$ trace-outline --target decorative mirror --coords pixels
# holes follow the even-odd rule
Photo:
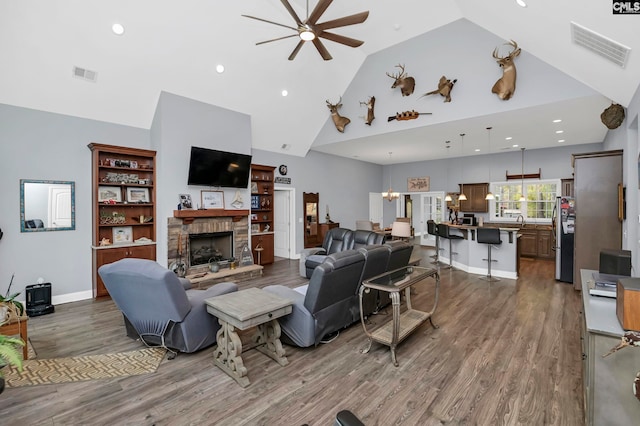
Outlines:
[[[69,181],[55,181],[20,179],[20,218],[21,232],[31,232],[75,230],[75,182]]]
[[[305,217],[304,248],[315,247],[321,244],[320,238],[318,212],[319,193],[303,193],[303,206]]]

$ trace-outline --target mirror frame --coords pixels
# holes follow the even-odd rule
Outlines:
[[[315,247],[322,243],[322,240],[320,240],[320,233],[319,210],[319,193],[308,193],[304,192],[303,195],[303,207],[304,223],[303,227],[304,243],[304,248]],[[307,221],[307,204],[316,204],[315,222],[317,225],[318,232],[314,235],[308,235],[306,231]]]
[[[62,231],[75,230],[75,181],[69,181],[45,180],[24,179],[20,179],[20,222],[21,232],[39,232]],[[24,191],[26,183],[56,184],[57,185],[70,185],[71,189],[71,225],[67,227],[55,227],[33,228],[26,228],[25,207]]]

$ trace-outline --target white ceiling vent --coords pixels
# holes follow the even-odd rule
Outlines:
[[[75,66],[73,68],[73,76],[77,78],[92,82],[96,82],[97,78],[97,72],[79,67]]]
[[[582,46],[602,57],[624,68],[631,49],[606,37],[584,27],[574,22],[571,22],[571,27],[572,41],[578,45]]]

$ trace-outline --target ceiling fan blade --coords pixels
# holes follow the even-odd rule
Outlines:
[[[323,30],[346,26],[363,23],[368,17],[370,11],[366,11],[360,13],[340,18],[315,25],[314,28],[318,30]]]
[[[292,34],[292,35],[280,37],[278,38],[257,42],[256,45],[260,45],[268,43],[275,41],[281,40],[293,37],[298,37],[298,34]]]
[[[331,4],[333,0],[320,0],[309,16],[306,22],[311,25],[314,25],[316,22]]]
[[[304,40],[300,40],[300,41],[296,46],[288,58],[288,60],[293,61],[296,56],[301,48],[304,44],[305,42]]]
[[[247,15],[241,15],[241,16],[260,21],[272,24],[291,29],[297,32],[298,30],[297,28],[286,25],[271,21],[256,17]]]
[[[322,57],[325,61],[333,59],[332,58],[332,57],[321,41],[317,37],[312,40],[312,41],[315,46]]]
[[[318,34],[318,36],[329,40],[335,42],[346,45],[352,47],[358,47],[362,45],[364,41],[359,40],[340,35],[323,31]]]
[[[295,11],[290,4],[288,0],[281,0],[282,3],[293,18],[296,23],[298,26],[302,26],[302,23],[300,19]]]

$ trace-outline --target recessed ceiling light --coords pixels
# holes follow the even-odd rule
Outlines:
[[[563,130],[559,130],[555,131],[556,134],[560,134],[564,132]]]
[[[512,147],[515,148],[519,146],[518,144],[513,144]]]
[[[565,140],[563,139],[559,139],[558,142],[561,143],[565,142]]]
[[[114,23],[112,26],[112,30],[114,34],[119,35],[119,36],[124,34],[125,30],[124,26],[122,24],[118,23]]]
[[[557,119],[553,120],[553,123],[558,123],[562,121],[561,119]]]
[[[288,95],[288,91],[286,90],[282,90],[281,94],[282,94],[283,97],[286,97]]]
[[[478,152],[480,152],[480,150],[481,149],[477,148],[473,151]]]
[[[505,140],[511,140],[514,138],[510,137],[506,137]]]
[[[528,7],[527,6],[526,2],[523,0],[516,0],[516,3],[520,6],[524,8]]]
[[[220,74],[224,72],[225,70],[225,69],[224,65],[220,64],[219,63],[216,67],[216,69],[217,73],[221,73]]]

